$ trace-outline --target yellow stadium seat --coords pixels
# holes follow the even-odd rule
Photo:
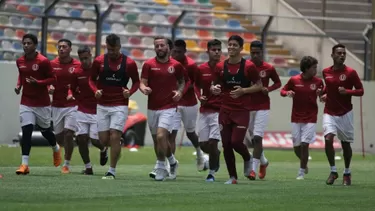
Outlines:
[[[57,54],[57,49],[55,44],[49,44],[51,43],[47,44],[47,53],[50,54]]]
[[[250,43],[244,43],[243,50],[247,52],[250,52]]]
[[[202,49],[197,45],[196,41],[192,40],[186,40],[185,43],[186,41],[186,46],[188,50],[193,50],[198,51]]]
[[[158,4],[162,4],[160,5],[166,6],[170,4],[171,3],[167,0],[154,0],[152,1]]]
[[[218,18],[227,19],[228,17],[228,15],[223,13],[214,13],[214,15],[214,16]],[[212,12],[217,11],[225,11],[225,8],[221,7],[214,7],[212,10],[214,11]]]

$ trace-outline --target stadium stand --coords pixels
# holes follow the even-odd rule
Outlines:
[[[140,68],[143,61],[154,56],[153,45],[153,36],[161,34],[171,38],[171,25],[181,12],[181,8],[195,8],[228,11],[236,11],[228,1],[221,0],[127,0],[117,0],[117,4],[104,22],[102,28],[102,48],[100,52],[104,53],[104,38],[108,34],[113,32],[121,36],[123,53],[135,59]],[[252,33],[246,33],[230,32],[231,29],[260,30],[260,26],[243,16],[235,15],[193,12],[189,12],[181,21],[176,32],[176,38],[186,40],[189,55],[199,63],[205,62],[207,58],[205,47],[208,40],[214,38],[220,39],[226,45],[227,38],[233,34],[239,34],[245,38],[244,56],[249,55],[249,44],[252,40],[261,38]],[[73,41],[73,57],[79,45],[86,44],[94,47],[96,39],[95,34],[96,27],[94,7],[77,3],[69,3],[61,1],[54,8],[50,14],[74,17],[78,20],[60,20],[49,18],[48,27],[47,56],[51,59],[57,56],[56,42],[63,37]],[[20,39],[26,32],[41,35],[41,18],[30,15],[24,16],[17,14],[17,11],[40,14],[44,9],[45,4],[44,0],[7,0],[2,10],[10,13],[0,13],[0,37],[1,41],[0,54],[0,60],[12,61],[22,55],[22,47]],[[266,60],[273,64],[281,76],[291,76],[299,73],[298,59],[276,39],[268,36]],[[106,9],[109,4],[105,1],[100,1],[101,9]],[[83,21],[79,18],[94,19],[91,21]],[[206,30],[195,29],[194,27],[202,27]],[[226,54],[226,48],[224,48],[223,59]],[[159,8],[153,8],[149,6],[159,6]],[[219,28],[228,30],[218,30]]]
[[[353,1],[347,0],[325,0],[325,10],[323,4],[323,0],[287,0],[285,1],[293,7],[303,15],[308,16],[321,16],[341,18],[352,18],[371,19],[372,9],[372,0],[357,0]],[[349,50],[355,54],[362,62],[364,58],[364,42],[362,37],[362,33],[366,27],[366,23],[349,24],[345,22],[337,22],[329,21],[313,20],[311,21],[324,31],[330,36],[339,42],[347,46]]]

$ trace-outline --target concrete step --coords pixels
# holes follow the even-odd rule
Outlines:
[[[371,7],[371,3],[357,2],[359,1],[351,2],[341,2],[329,0],[327,0],[326,3],[326,8],[327,10],[346,11],[354,11],[352,10],[359,11],[364,11],[371,12],[372,8]],[[306,1],[300,0],[287,0],[287,4],[288,3],[295,8],[302,9],[318,9],[322,10],[323,6],[322,1],[320,0],[304,0]]]

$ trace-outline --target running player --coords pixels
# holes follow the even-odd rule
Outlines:
[[[209,61],[201,65],[200,65],[195,77],[195,87],[196,93],[201,103],[198,127],[199,140],[201,149],[206,153],[209,154],[209,173],[206,179],[207,182],[211,182],[215,181],[215,172],[217,172],[219,168],[220,158],[220,152],[218,148],[218,143],[221,139],[218,119],[221,103],[220,96],[212,95],[210,91],[210,87],[213,81],[215,74],[216,66],[220,61],[222,52],[221,50],[222,44],[220,40],[215,39],[209,41],[207,44],[207,53],[209,57]]]
[[[292,137],[295,155],[300,159],[300,167],[296,180],[303,180],[305,175],[308,171],[307,166],[309,154],[309,144],[313,144],[315,142],[317,117],[318,111],[317,98],[323,88],[323,81],[319,78],[315,77],[317,70],[318,61],[314,58],[309,56],[302,57],[300,64],[300,69],[302,74],[291,77],[285,86],[281,89],[281,96],[293,98],[293,103],[291,119],[292,125]]]
[[[139,75],[137,66],[134,60],[124,55],[120,52],[121,46],[121,42],[119,36],[111,34],[106,37],[106,43],[107,53],[96,58],[93,62],[91,79],[89,82],[91,87],[95,94],[95,96],[98,100],[97,110],[97,114],[99,137],[100,142],[105,146],[111,146],[110,155],[110,167],[108,172],[104,175],[102,179],[115,179],[116,170],[116,166],[121,154],[121,138],[128,115],[128,109],[129,97],[139,89]],[[130,78],[132,81],[132,85],[129,91],[127,87]]]
[[[172,57],[183,65],[190,80],[187,83],[183,92],[183,96],[178,105],[178,111],[175,116],[174,120],[173,129],[170,139],[171,148],[173,153],[175,153],[175,149],[176,139],[177,133],[181,126],[181,120],[185,128],[186,134],[188,138],[196,149],[197,163],[197,167],[198,171],[204,170],[204,164],[205,160],[201,149],[199,145],[199,139],[195,131],[197,118],[198,108],[197,100],[195,95],[194,86],[194,78],[197,71],[198,73],[198,67],[192,59],[185,55],[186,51],[186,44],[184,40],[175,40],[173,48],[171,54]]]
[[[103,167],[107,162],[108,158],[107,153],[107,147],[105,147],[99,142],[98,137],[97,120],[96,113],[97,101],[94,94],[89,85],[89,80],[91,72],[92,62],[92,57],[90,48],[87,46],[81,46],[77,52],[81,63],[81,67],[75,70],[75,80],[71,86],[71,89],[68,98],[72,98],[74,96],[77,101],[78,105],[77,118],[77,143],[80,154],[85,165],[85,170],[83,170],[83,174],[89,175],[93,175],[92,165],[90,161],[88,144],[91,138],[91,143],[100,150],[100,163]]]
[[[332,185],[338,177],[337,169],[335,165],[335,151],[333,146],[334,136],[337,136],[341,142],[345,166],[343,177],[343,185],[351,185],[351,175],[350,166],[352,155],[352,151],[351,144],[354,140],[353,111],[352,112],[353,106],[351,102],[352,96],[363,96],[364,92],[362,83],[356,71],[344,64],[346,57],[346,50],[345,46],[341,44],[336,44],[332,49],[333,66],[323,69],[323,77],[326,85],[325,89],[325,93],[322,99],[325,103],[323,119],[323,125],[325,141],[325,149],[328,161],[330,165],[331,172],[325,184]]]
[[[21,148],[22,154],[22,163],[16,171],[16,174],[21,175],[29,174],[29,158],[31,147],[31,139],[34,126],[37,125],[41,128],[41,132],[44,138],[46,138],[53,150],[53,162],[56,167],[61,164],[61,157],[60,148],[56,141],[55,136],[51,128],[51,104],[47,86],[53,83],[56,79],[53,73],[50,61],[45,57],[37,52],[36,51],[38,40],[36,36],[32,34],[25,34],[22,39],[24,55],[16,60],[16,64],[19,71],[19,77],[15,91],[17,95],[22,91],[20,106],[20,122],[22,130]]]
[[[264,156],[262,140],[263,140],[264,133],[268,123],[270,107],[270,99],[268,93],[273,91],[281,87],[281,82],[279,77],[275,69],[272,65],[268,63],[263,61],[263,43],[259,41],[253,41],[250,46],[251,60],[255,65],[259,73],[262,83],[263,87],[261,92],[254,93],[250,94],[250,113],[249,132],[252,139],[253,149],[253,157],[252,170],[249,177],[252,181],[256,179],[256,172],[259,164],[260,164],[259,175],[258,175],[260,179],[264,179],[266,175],[266,169],[269,163],[265,156]],[[273,81],[273,84],[269,87],[270,79]]]
[[[140,89],[142,93],[148,96],[148,125],[154,141],[154,145],[156,145],[156,151],[157,162],[155,171],[150,173],[150,177],[152,177],[157,181],[162,181],[166,179],[169,173],[164,159],[167,157],[170,165],[170,178],[175,179],[177,174],[178,162],[171,151],[168,140],[173,127],[173,118],[176,112],[177,102],[181,99],[185,84],[184,72],[185,70],[181,64],[168,56],[170,49],[167,39],[164,37],[159,36],[154,38],[154,48],[156,53],[156,57],[150,59],[145,62],[142,68]]]
[[[56,75],[56,82],[49,89],[53,92],[52,109],[52,114],[54,130],[56,137],[58,143],[64,146],[65,158],[61,173],[66,174],[70,173],[70,162],[74,147],[73,138],[76,131],[76,115],[77,107],[76,101],[72,98],[67,98],[69,89],[70,86],[75,79],[74,73],[81,65],[79,61],[70,56],[72,43],[67,39],[62,39],[58,41],[57,49],[58,47],[58,57],[51,61],[52,68]]]
[[[230,179],[224,184],[237,184],[237,175],[234,150],[241,155],[244,161],[244,176],[249,178],[251,169],[250,154],[246,146],[243,142],[246,134],[249,122],[249,117],[248,106],[250,93],[261,91],[262,88],[259,74],[254,64],[250,61],[242,58],[241,54],[244,42],[243,38],[237,35],[233,35],[228,40],[228,52],[229,58],[217,65],[216,79],[211,87],[211,91],[216,95],[221,94],[222,99],[222,103],[219,115],[219,121],[224,151],[224,155]]]

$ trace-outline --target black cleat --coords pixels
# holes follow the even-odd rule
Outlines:
[[[335,180],[338,178],[338,173],[336,172],[331,172],[327,180],[326,179],[326,184],[329,185],[333,185]]]
[[[102,152],[100,152],[100,165],[102,166],[106,165],[106,164],[108,160],[108,148],[104,148],[106,149]]]
[[[83,170],[82,171],[81,173],[85,175],[93,175],[93,169],[91,168],[87,168]]]
[[[351,174],[349,173],[347,174],[343,174],[343,185],[346,186],[350,186],[351,184]]]

